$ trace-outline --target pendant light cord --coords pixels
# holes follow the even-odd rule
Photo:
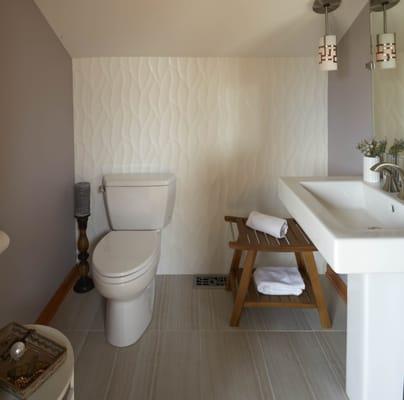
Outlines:
[[[385,1],[382,5],[383,9],[383,26],[384,32],[386,35],[387,31],[387,16],[386,9],[386,5]]]

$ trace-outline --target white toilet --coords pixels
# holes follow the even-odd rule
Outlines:
[[[96,246],[93,256],[93,277],[95,286],[101,294],[107,300],[105,322],[105,331],[108,342],[115,346],[124,347],[135,343],[142,335],[152,319],[155,287],[155,277],[160,256],[160,230],[170,222],[172,215],[175,199],[175,176],[171,174],[113,174],[104,176],[103,183],[108,216],[112,231],[107,234]]]

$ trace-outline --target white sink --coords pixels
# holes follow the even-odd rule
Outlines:
[[[292,216],[297,220],[330,265],[337,273],[347,273],[404,272],[403,252],[404,248],[404,202],[398,199],[396,195],[383,192],[379,185],[364,183],[360,178],[341,178],[281,178],[279,186],[280,198]]]
[[[1,231],[0,232],[0,254],[4,251],[6,250],[9,245],[10,241],[8,235]]]
[[[404,203],[394,195],[386,193],[377,185],[363,183],[360,178],[281,178],[279,186],[280,198],[293,217],[297,220],[330,265],[337,273],[348,273],[347,359],[346,376],[346,390],[350,400],[403,400],[404,354],[403,334],[404,330],[404,315],[402,309],[404,302]]]

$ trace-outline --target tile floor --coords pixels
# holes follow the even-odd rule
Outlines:
[[[333,323],[333,330],[321,331],[316,310],[283,310],[279,309],[247,310],[242,317],[240,328],[230,328],[228,322],[232,305],[231,294],[221,289],[197,289],[192,286],[192,276],[158,276],[155,310],[153,320],[148,330],[138,343],[127,348],[116,349],[105,342],[103,330],[103,301],[95,290],[82,296],[71,292],[65,300],[51,324],[66,334],[74,346],[76,361],[76,400],[83,400],[217,400],[336,400],[347,399],[344,391],[345,369],[345,333],[346,307],[335,293],[326,278],[322,278]]]

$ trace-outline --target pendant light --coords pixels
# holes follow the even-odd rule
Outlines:
[[[335,10],[339,7],[341,0],[331,0],[327,1],[316,0],[313,5],[313,11],[317,13],[325,15],[325,35],[320,38],[318,50],[318,62],[320,70],[325,71],[334,71],[338,69],[337,48],[337,40],[335,35],[330,35],[329,32],[329,20],[328,22],[329,13]]]
[[[397,58],[396,53],[396,33],[387,33],[387,9],[394,7],[400,0],[372,0],[371,3],[371,11],[379,12],[383,12],[383,33],[377,35],[376,52],[376,64],[379,68],[384,69],[389,69],[396,68],[396,62]]]

